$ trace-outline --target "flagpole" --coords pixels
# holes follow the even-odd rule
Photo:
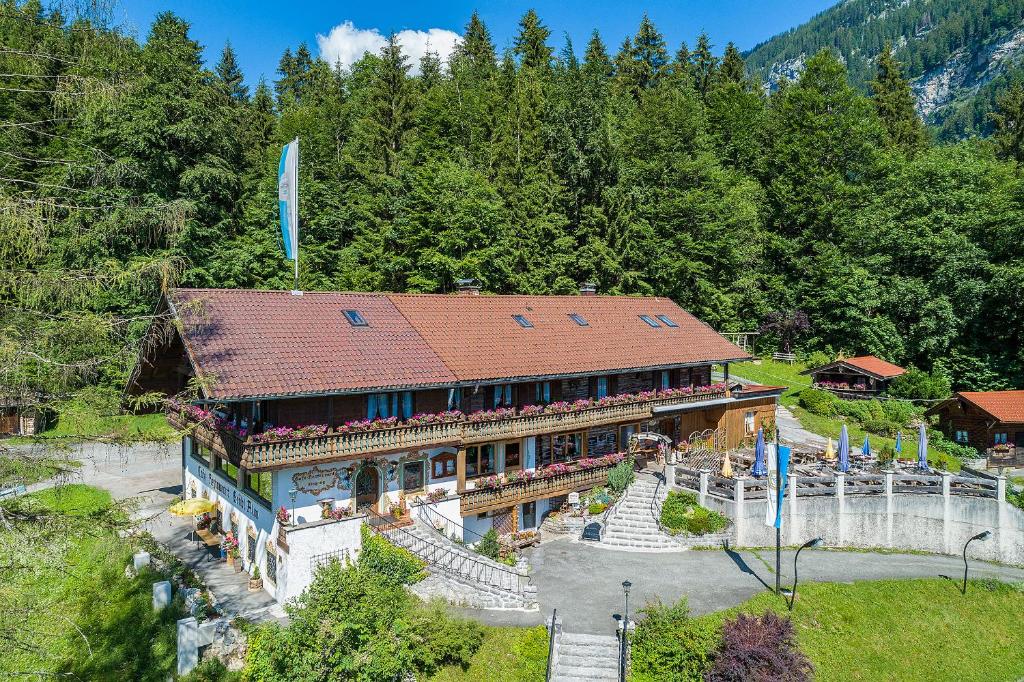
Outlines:
[[[295,145],[295,219],[294,233],[295,235],[294,242],[294,290],[299,292],[299,240],[298,231],[299,227],[298,222],[298,186],[299,164],[299,139],[297,136],[294,141]]]
[[[779,449],[780,445],[779,432],[778,424],[776,423],[775,441],[776,449],[776,477],[777,515],[781,518],[782,510],[782,486],[783,482],[781,476],[782,469]],[[775,594],[781,594],[781,524],[776,524],[775,533],[775,556],[776,560],[775,583]]]

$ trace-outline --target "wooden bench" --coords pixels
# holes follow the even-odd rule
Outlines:
[[[208,529],[200,529],[196,531],[196,535],[203,541],[206,546],[212,548],[219,547],[220,543],[220,538]]]
[[[795,353],[785,353],[777,352],[772,354],[772,359],[775,361],[784,361],[793,364],[797,359]]]

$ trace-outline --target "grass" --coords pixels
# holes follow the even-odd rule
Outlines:
[[[786,386],[787,390],[781,395],[780,402],[790,409],[808,431],[837,441],[844,423],[847,427],[852,451],[858,452],[865,436],[869,435],[873,452],[881,452],[885,447],[894,448],[896,439],[874,434],[867,434],[855,420],[834,419],[813,414],[799,406],[799,395],[802,390],[811,386],[810,377],[799,374],[807,368],[804,364],[797,362],[792,364],[765,359],[758,365],[751,362],[739,363],[732,366],[731,373],[742,378],[768,385]],[[954,472],[959,471],[961,467],[959,460],[929,446],[928,459],[930,464]],[[902,458],[917,458],[918,446],[915,434],[909,433],[903,440]]]
[[[64,441],[69,442],[90,441],[143,442],[171,442],[181,437],[168,423],[164,414],[125,415],[100,415],[83,412],[65,412],[60,415],[52,427],[32,437],[21,436],[9,438],[4,441],[9,444],[28,444],[41,441]]]
[[[447,666],[430,678],[430,682],[542,682],[545,678],[548,653],[548,634],[544,625],[530,628],[492,627],[486,628],[484,641],[473,657],[467,669],[456,666]]]
[[[123,516],[111,503],[109,493],[86,485],[69,485],[3,501],[5,509],[47,513],[44,519],[21,523],[12,530],[0,531],[0,543],[8,565],[0,583],[0,635],[16,637],[0,647],[0,677],[18,677],[31,670],[34,677],[109,680],[167,680],[173,675],[176,657],[176,620],[185,614],[180,599],[157,615],[151,608],[151,583],[166,577],[149,569],[131,578],[123,572],[137,546],[133,540],[119,537],[116,531]]]
[[[798,601],[792,616],[801,648],[815,664],[817,680],[874,680],[927,681],[956,680],[960,682],[1020,679],[1024,674],[1024,660],[1018,648],[1024,639],[1024,622],[1019,615],[1024,609],[1024,589],[998,582],[985,580],[969,581],[967,597],[961,596],[958,582],[937,578],[917,580],[864,581],[850,584],[812,583],[800,587]],[[773,593],[762,593],[736,608],[700,617],[717,623],[738,612],[761,613],[769,609],[786,614],[786,606]]]

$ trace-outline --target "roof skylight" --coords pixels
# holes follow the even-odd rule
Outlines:
[[[666,315],[660,314],[655,317],[663,323],[668,327],[677,328],[679,325]]]
[[[644,322],[651,327],[655,328],[659,328],[661,325],[654,319],[648,315],[639,315],[640,319]]]
[[[347,321],[353,326],[368,326],[368,323],[364,317],[356,310],[344,310],[343,313]]]
[[[534,325],[523,315],[512,315],[513,319],[523,328],[533,328]]]
[[[582,327],[586,327],[590,325],[589,324],[586,319],[577,313],[569,313],[569,317],[578,325]]]

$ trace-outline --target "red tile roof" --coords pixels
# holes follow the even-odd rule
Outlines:
[[[904,374],[906,371],[904,368],[871,355],[843,359],[842,362],[872,374],[885,378],[890,378]]]
[[[308,292],[301,296],[282,291],[179,289],[169,295],[184,324],[184,339],[199,371],[217,377],[210,395],[220,398],[334,392],[631,370],[745,359],[750,356],[668,299],[604,296],[474,296]],[[352,327],[341,313],[345,309],[357,310],[368,322],[368,327]],[[639,316],[667,315],[677,326],[650,327]],[[521,314],[534,326],[523,329],[512,316]],[[568,316],[577,312],[589,325],[581,327]]]
[[[957,392],[959,396],[991,415],[1000,422],[1015,423],[1024,423],[1024,390],[1005,390],[1003,391],[977,392]]]

